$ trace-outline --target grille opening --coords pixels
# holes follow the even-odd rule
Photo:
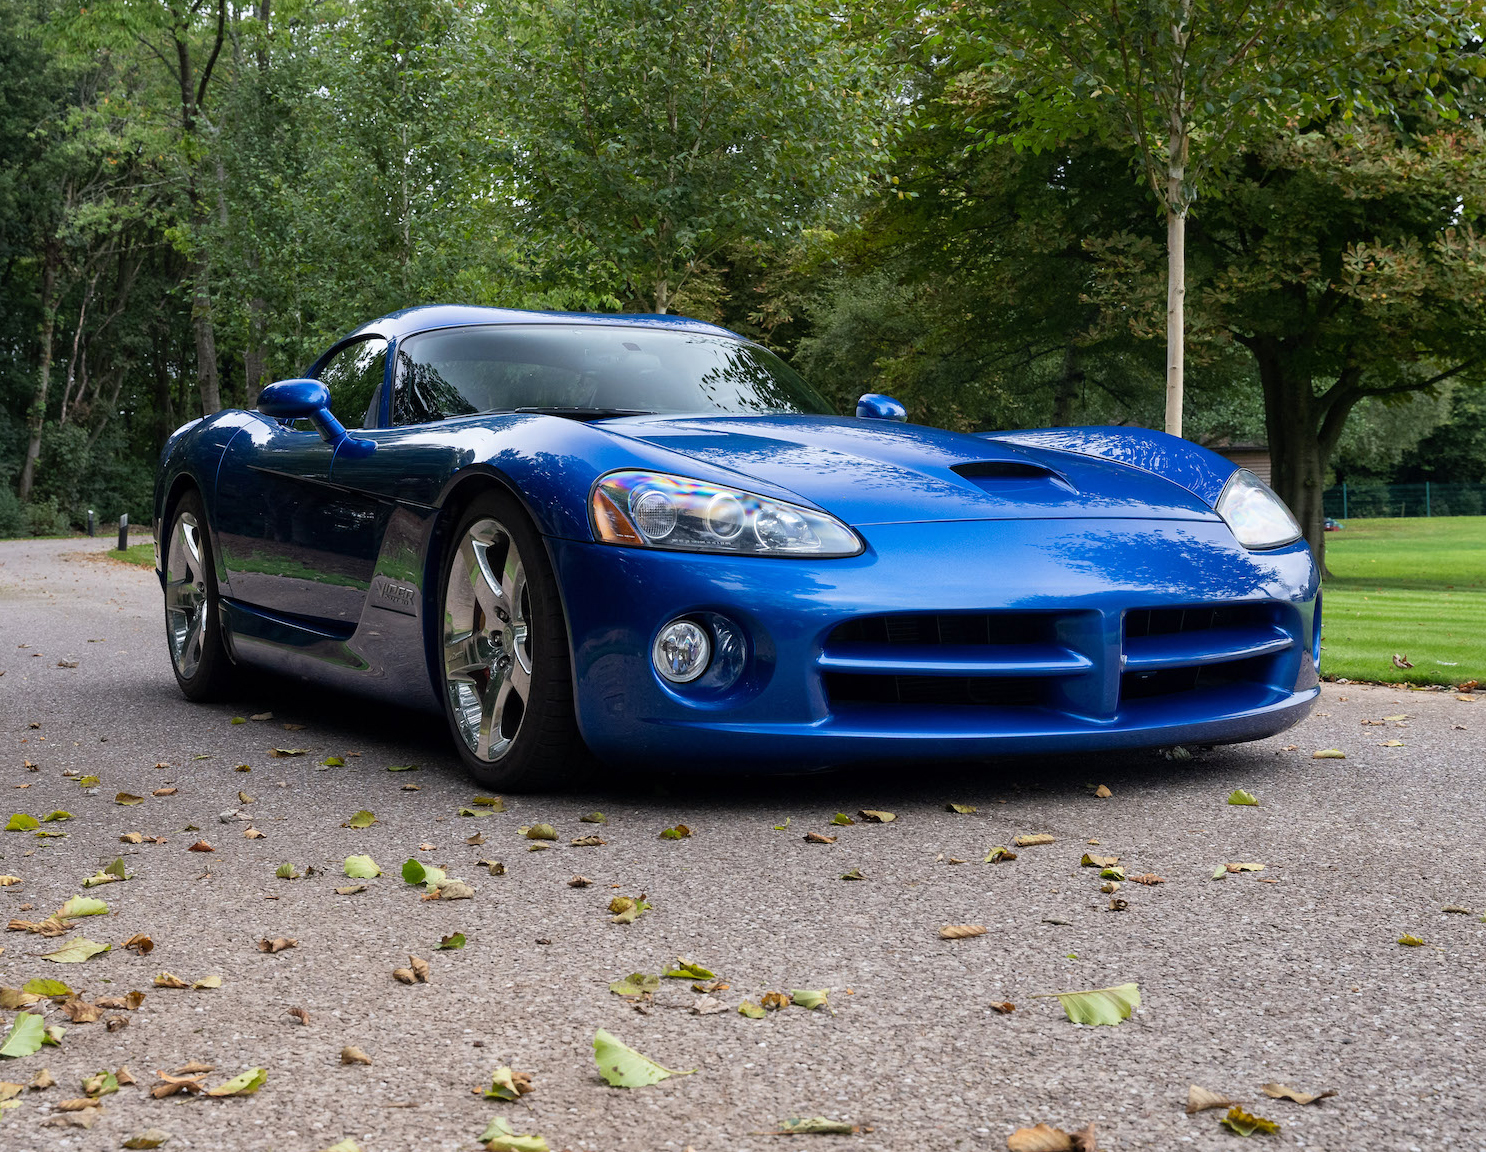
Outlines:
[[[1172,668],[1145,672],[1127,672],[1122,675],[1120,694],[1122,701],[1128,701],[1169,696],[1195,691],[1268,682],[1276,658],[1272,656],[1259,656],[1240,661]]]
[[[826,692],[832,704],[914,705],[921,706],[1034,706],[1044,703],[1047,683],[1033,678],[893,676],[847,673],[827,673],[824,678]]]
[[[826,647],[839,643],[865,643],[930,646],[941,645],[1013,645],[1052,642],[1055,638],[1056,618],[1053,614],[996,613],[946,613],[867,617],[846,621],[831,632]]]
[[[1137,609],[1126,612],[1124,622],[1125,639],[1206,631],[1213,629],[1261,625],[1275,622],[1275,612],[1269,605],[1259,604],[1201,606],[1180,608]]]

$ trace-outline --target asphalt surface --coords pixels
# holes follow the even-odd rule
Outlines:
[[[77,892],[105,898],[110,910],[55,941],[20,931],[0,933],[0,986],[56,977],[94,997],[148,994],[120,1031],[45,1014],[67,1028],[60,1045],[0,1064],[0,1080],[28,1084],[44,1066],[58,1082],[0,1115],[0,1148],[108,1149],[147,1127],[168,1131],[172,1148],[317,1151],[350,1137],[367,1152],[469,1149],[494,1115],[559,1150],[1002,1149],[1014,1128],[1044,1122],[1069,1130],[1094,1122],[1103,1150],[1230,1147],[1218,1111],[1184,1114],[1189,1083],[1229,1095],[1282,1128],[1253,1140],[1322,1150],[1486,1148],[1486,922],[1486,698],[1329,684],[1312,719],[1278,738],[1172,761],[1153,753],[977,767],[716,780],[704,762],[653,775],[619,772],[580,793],[508,798],[506,813],[460,818],[479,790],[462,780],[439,723],[296,684],[262,681],[229,706],[190,705],[170,676],[154,574],[99,557],[106,541],[0,542],[0,734],[8,815],[71,811],[60,838],[0,832],[0,871],[22,879],[0,890],[4,918],[41,919]],[[644,1013],[607,989],[631,971],[656,973],[680,955],[726,978],[725,1013],[695,1015],[689,981],[666,980]],[[1143,1005],[1118,1027],[1075,1026],[1044,993],[1103,987],[1137,981]],[[599,1027],[683,1075],[630,1091],[600,1081],[590,1045]],[[207,1086],[260,1066],[268,1081],[249,1098],[150,1097],[154,1076],[194,1061],[215,1065]],[[139,1082],[107,1097],[92,1129],[53,1127],[87,1075],[123,1065]],[[476,889],[472,900],[426,901],[397,874],[408,857],[443,866]],[[754,1021],[733,1010],[741,1000],[793,989],[829,989],[829,1011],[789,1007]],[[1120,887],[1129,909],[1113,913],[1087,851],[1166,880]],[[862,1126],[855,1136],[760,1136],[790,1116],[826,1117]],[[513,1104],[478,1097],[499,1064],[531,1074],[536,1090]],[[336,895],[347,855],[370,854],[387,872],[356,895]],[[114,946],[82,964],[54,965],[39,956],[78,936]],[[1057,838],[995,866],[980,863],[989,848],[1035,832]],[[609,899],[645,892],[654,907],[629,926],[609,922]],[[1260,1094],[1269,1081],[1337,1096],[1306,1106]],[[120,855],[135,879],[89,890],[79,883]],[[557,846],[534,853],[516,829],[540,821],[557,826]],[[892,810],[894,823],[831,828],[833,813]],[[154,988],[159,972],[223,981],[214,991]],[[391,976],[413,954],[430,961],[430,982],[406,987]],[[986,936],[943,942],[940,926],[984,924]],[[1264,863],[1265,871],[1210,879],[1224,862]],[[282,935],[298,947],[265,955],[257,941]],[[143,958],[120,946],[138,932],[155,945]],[[380,821],[363,831],[342,826],[361,808]],[[343,1046],[364,1049],[371,1066],[341,1064]],[[281,863],[316,869],[303,879],[276,879]],[[1228,806],[1235,787],[1255,793],[1259,807]],[[667,843],[657,833],[681,821],[694,835]],[[451,932],[468,936],[462,951],[433,950]],[[568,840],[595,832],[607,845],[571,848]],[[163,837],[164,843],[121,844],[127,832]],[[806,843],[808,831],[839,835],[834,845]],[[577,822],[597,808],[607,825]]]

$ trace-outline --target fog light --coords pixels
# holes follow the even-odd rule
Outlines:
[[[652,658],[657,671],[667,680],[676,683],[687,683],[696,679],[706,670],[711,656],[711,642],[705,629],[693,621],[678,618],[664,626],[660,631],[653,645]]]

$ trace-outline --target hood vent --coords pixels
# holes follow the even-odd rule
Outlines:
[[[968,463],[950,466],[952,471],[986,492],[1002,493],[1051,485],[1071,494],[1077,491],[1065,477],[1050,468],[1029,462],[1000,460]]]

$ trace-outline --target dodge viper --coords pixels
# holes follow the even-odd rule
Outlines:
[[[221,698],[243,664],[442,713],[457,752],[473,776],[494,788],[540,787],[586,756],[650,764],[810,767],[885,760],[909,762],[1243,741],[1271,735],[1301,720],[1318,694],[1320,599],[1317,569],[1289,510],[1256,476],[1193,444],[1145,429],[1100,427],[964,434],[911,424],[890,396],[864,395],[854,417],[839,417],[775,354],[718,326],[671,316],[582,315],[434,305],[385,315],[339,340],[299,378],[264,387],[254,411],[225,410],[180,428],[162,449],[153,511],[169,653],[180,688],[191,699]]]

